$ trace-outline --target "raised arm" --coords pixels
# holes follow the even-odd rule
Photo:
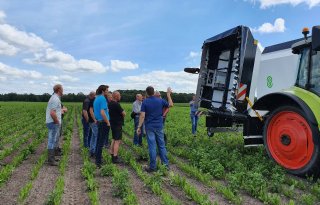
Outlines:
[[[169,86],[167,89],[167,97],[169,105],[169,107],[173,107],[173,102],[171,96],[172,90]]]

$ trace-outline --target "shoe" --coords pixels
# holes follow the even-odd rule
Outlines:
[[[96,164],[96,166],[99,170],[100,169],[102,165],[100,164]]]
[[[54,149],[49,149],[48,152],[48,164],[51,166],[58,166],[58,165],[55,160],[55,153]]]
[[[145,167],[144,170],[149,173],[156,172],[157,170],[156,169],[152,169],[149,167]]]
[[[57,156],[62,156],[62,152],[61,148],[57,147],[55,148],[54,149],[54,155]]]
[[[112,154],[112,162],[113,164],[117,164],[122,163],[122,160],[117,156],[113,156]]]
[[[95,158],[95,154],[94,153],[90,153],[90,158]]]

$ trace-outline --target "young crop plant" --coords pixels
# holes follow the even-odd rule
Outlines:
[[[101,169],[101,175],[104,176],[112,177],[112,187],[114,196],[122,199],[124,204],[133,205],[134,205],[138,204],[136,196],[132,190],[130,185],[129,174],[127,169],[121,170],[123,169],[119,169],[116,165],[112,164],[110,155],[108,154],[106,150],[103,150],[102,155],[106,163]]]
[[[65,171],[67,164],[71,147],[72,132],[69,130],[72,130],[73,124],[69,122],[74,118],[69,117],[74,115],[74,109],[71,109],[70,115],[68,115],[68,117],[64,120],[68,123],[64,123],[66,124],[64,135],[66,139],[62,147],[62,153],[63,151],[62,157],[58,165],[60,174],[56,182],[54,189],[50,194],[46,202],[47,205],[57,205],[61,203],[62,196],[64,191],[64,187],[65,183],[64,178]]]
[[[151,175],[146,174],[142,169],[141,165],[138,164],[135,159],[132,151],[130,150],[125,150],[125,149],[121,147],[120,152],[121,156],[125,156],[125,158],[129,161],[126,161],[132,168],[143,182],[151,189],[153,193],[160,196],[162,203],[166,205],[176,205],[180,204],[180,203],[173,199],[170,194],[169,194],[163,190],[162,185],[162,180],[159,180],[158,178]]]
[[[194,187],[189,183],[187,182],[186,178],[183,177],[179,175],[177,175],[172,172],[170,172],[169,176],[171,183],[181,188],[186,194],[188,196],[194,201],[198,203],[199,204],[208,205],[212,203],[209,200],[207,195],[202,194]]]
[[[127,194],[127,193],[130,189],[128,181],[129,181],[128,171],[126,170],[118,170],[113,173],[112,182],[113,188],[113,192],[114,196],[121,198],[124,198]]]
[[[88,196],[90,201],[92,205],[98,205],[100,204],[98,190],[99,188],[94,176],[94,175],[96,171],[96,167],[89,159],[89,153],[87,149],[82,144],[81,147],[81,155],[84,161],[83,166],[81,170],[81,173],[84,178],[86,181],[87,188],[88,192]],[[76,120],[78,128],[78,131],[81,143],[83,140],[83,133],[81,129],[82,128],[80,118],[75,118],[78,120]]]
[[[45,137],[46,136],[40,136],[42,137],[33,140],[28,146],[21,150],[19,154],[13,158],[13,160],[8,164],[3,167],[0,171],[0,187],[4,185],[5,182],[9,179],[16,167],[22,163],[26,158],[27,160],[28,155],[31,154],[30,150],[30,147],[37,147],[41,144]],[[38,128],[36,129],[42,129],[42,127]]]
[[[40,157],[34,167],[33,167],[31,172],[30,179],[26,184],[24,187],[22,187],[19,193],[19,199],[18,199],[21,204],[28,196],[33,185],[33,181],[35,180],[38,175],[40,169],[43,165],[45,162],[47,158],[47,149]]]

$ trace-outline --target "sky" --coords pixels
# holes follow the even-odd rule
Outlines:
[[[302,37],[301,31],[304,26],[311,28],[315,25],[320,25],[320,0],[186,0],[156,0],[152,1],[142,0],[49,0],[30,0],[26,1],[16,0],[0,0],[0,93],[31,93],[35,94],[52,93],[52,86],[58,83],[63,84],[65,93],[87,93],[103,84],[110,85],[109,90],[113,91],[119,89],[144,89],[151,84],[156,90],[164,91],[170,86],[174,92],[195,93],[198,76],[183,72],[184,67],[199,67],[202,45],[205,40],[220,33],[239,25],[250,27],[254,37],[264,47]]]

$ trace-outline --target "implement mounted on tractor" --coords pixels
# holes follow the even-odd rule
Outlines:
[[[208,135],[212,137],[215,132],[236,131],[238,127],[243,127],[244,146],[253,146],[264,145],[269,156],[277,163],[293,174],[302,176],[320,173],[320,134],[319,130],[320,124],[320,26],[312,27],[312,36],[308,37],[308,29],[303,30],[304,38],[299,39],[267,47],[262,52],[257,42],[253,37],[248,27],[238,26],[206,40],[203,45],[200,68],[185,68],[185,72],[199,74],[196,96],[196,102],[200,108],[207,108],[206,123]]]

